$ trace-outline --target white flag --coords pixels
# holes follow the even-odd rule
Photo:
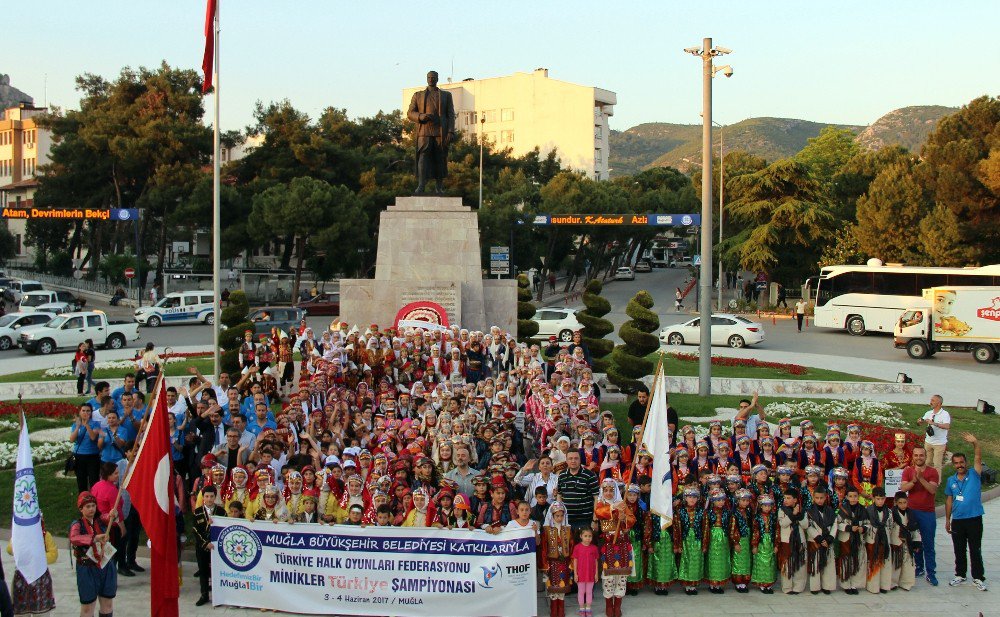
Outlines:
[[[652,392],[652,397],[646,423],[643,430],[643,442],[653,457],[652,480],[650,495],[650,511],[661,517],[661,525],[665,527],[671,524],[673,515],[672,486],[672,470],[670,458],[670,445],[671,439],[668,416],[666,381],[661,370],[655,377]]]
[[[46,572],[47,565],[39,504],[27,424],[22,413],[22,426],[19,438],[13,496],[13,522],[11,530],[11,541],[16,570],[21,573],[28,585],[32,584]]]

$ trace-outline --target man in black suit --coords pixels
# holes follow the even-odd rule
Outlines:
[[[200,458],[209,453],[213,453],[219,449],[226,446],[226,432],[229,427],[222,422],[222,408],[216,402],[204,408],[204,403],[199,403],[198,408],[199,415],[197,419],[196,424],[201,436],[199,445],[198,456]]]
[[[202,606],[210,601],[211,559],[212,542],[210,536],[210,529],[213,517],[226,515],[222,506],[217,503],[218,491],[214,485],[208,485],[201,490],[203,505],[195,510],[193,526],[195,537],[195,547],[201,593],[196,605]]]
[[[454,137],[455,129],[455,112],[451,93],[438,88],[438,75],[436,71],[430,71],[427,75],[427,89],[413,93],[407,114],[408,119],[416,123],[417,151],[417,168],[418,184],[415,194],[423,194],[427,179],[434,177],[436,184],[435,193],[439,195],[443,194],[442,182],[446,175],[448,147]]]

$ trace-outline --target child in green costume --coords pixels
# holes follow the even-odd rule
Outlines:
[[[747,489],[740,489],[735,492],[736,505],[732,517],[732,529],[731,538],[733,547],[732,560],[732,579],[738,593],[747,593],[752,571],[752,559],[751,542],[753,519],[753,512],[750,505],[753,494]]]
[[[716,594],[724,593],[723,587],[727,584],[732,574],[731,557],[732,548],[730,538],[731,513],[727,505],[727,497],[724,491],[718,490],[710,494],[710,508],[707,514],[706,532],[703,542],[707,545],[706,562],[706,577],[710,587],[710,592]]]
[[[706,518],[703,510],[699,507],[700,491],[698,487],[692,486],[684,490],[683,495],[684,506],[675,512],[673,526],[673,551],[680,556],[677,575],[677,579],[683,583],[686,595],[697,595],[697,586],[703,578],[705,561],[702,540],[704,535]],[[707,549],[707,542],[704,548]]]
[[[751,542],[752,552],[752,566],[751,583],[759,587],[764,594],[773,594],[773,588],[776,578],[776,563],[774,538],[777,524],[774,497],[770,495],[762,495],[758,501],[758,512],[754,518]]]

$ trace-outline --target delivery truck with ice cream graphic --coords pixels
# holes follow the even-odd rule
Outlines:
[[[905,348],[910,356],[917,359],[930,357],[939,351],[971,352],[978,362],[989,363],[996,361],[1000,352],[1000,287],[979,287],[950,286],[924,289],[922,294],[923,302],[912,306],[901,315],[894,329],[894,343],[896,348]]]

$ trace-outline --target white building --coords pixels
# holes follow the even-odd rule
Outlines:
[[[509,76],[483,79],[469,79],[455,83],[439,83],[440,87],[452,93],[456,114],[456,129],[474,140],[480,133],[499,149],[511,148],[513,156],[519,156],[538,148],[543,157],[554,148],[564,166],[583,172],[590,178],[601,180],[608,179],[609,143],[609,118],[617,101],[615,93],[599,88],[579,85],[549,78],[547,69],[537,69],[531,73],[519,72]],[[402,94],[404,117],[413,93],[426,86],[405,88]]]
[[[4,110],[0,119],[0,205],[4,208],[29,208],[33,206],[33,198],[38,186],[37,168],[49,163],[49,154],[52,144],[50,130],[37,126],[34,117],[46,113],[48,109],[36,107],[29,103],[22,103],[17,106]],[[15,261],[31,258],[32,252],[24,245],[26,219],[2,219],[0,224],[6,223],[8,229],[15,239],[16,247]]]

